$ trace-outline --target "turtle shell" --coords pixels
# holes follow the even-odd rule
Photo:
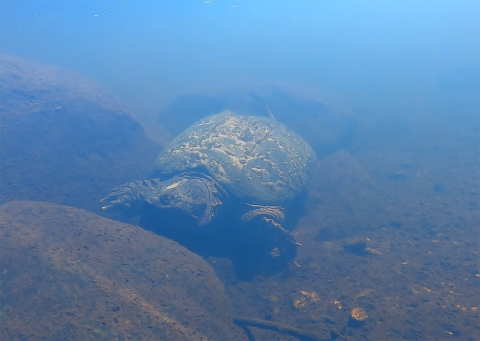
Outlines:
[[[257,202],[274,203],[281,203],[293,198],[300,191],[304,188],[310,177],[316,157],[315,153],[307,143],[297,134],[291,131],[284,125],[264,117],[244,116],[235,115],[231,112],[224,112],[201,119],[173,140],[162,152],[156,160],[156,170],[163,174],[173,174],[185,171],[205,172],[213,177],[230,192],[238,196],[246,196],[254,198]]]

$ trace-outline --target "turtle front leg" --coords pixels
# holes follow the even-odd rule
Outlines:
[[[285,229],[278,223],[273,220],[263,216],[263,220],[267,223],[265,224],[271,224],[275,228],[279,229],[281,232],[279,237],[280,241],[278,244],[284,252],[280,251],[279,247],[275,246],[269,254],[274,258],[283,256],[283,253],[287,250],[292,249],[295,245],[295,248],[299,246],[303,246],[303,244],[298,242],[294,236],[287,230]],[[301,267],[295,260],[292,260],[293,264],[298,267]]]
[[[302,246],[303,244],[296,242],[295,237],[291,235],[289,231],[282,227],[281,223],[284,221],[285,217],[284,212],[284,208],[280,206],[269,206],[249,204],[247,202],[247,205],[254,208],[254,209],[242,215],[241,220],[248,222],[249,221],[256,217],[261,217],[265,224],[266,225],[278,229],[284,233],[288,234],[294,242],[298,246]]]
[[[258,216],[269,216],[277,220],[282,221],[285,219],[284,208],[280,206],[272,206],[256,205],[247,203],[247,205],[253,208],[253,209],[244,214],[240,219],[244,221],[248,221]]]
[[[253,209],[244,214],[241,218],[242,221],[252,223],[265,232],[261,235],[268,236],[266,240],[270,240],[274,247],[270,252],[270,256],[274,258],[284,258],[289,259],[293,258],[296,253],[296,248],[304,244],[302,244],[297,242],[294,236],[286,229],[282,226],[285,216],[283,212],[284,208],[279,206],[269,206],[246,204],[249,206],[253,208]],[[298,263],[294,262],[297,266],[298,266]]]
[[[114,207],[130,207],[137,203],[143,202],[150,193],[155,190],[155,188],[161,184],[161,181],[158,179],[154,179],[150,180],[135,180],[134,182],[128,183],[118,186],[113,189],[109,195],[101,199],[100,202],[107,202],[109,203],[101,208],[104,210]]]

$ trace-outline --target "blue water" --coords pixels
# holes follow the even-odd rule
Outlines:
[[[237,252],[222,244],[223,236],[203,236],[220,250],[212,253],[209,244],[191,246],[199,240],[191,238],[184,244],[206,257],[226,287],[237,316],[246,316],[287,323],[313,331],[318,320],[328,315],[337,333],[360,339],[442,340],[442,336],[473,341],[480,332],[478,325],[479,234],[480,103],[480,0],[428,1],[260,1],[238,0],[186,1],[44,1],[0,0],[0,52],[72,71],[96,81],[127,105],[150,139],[164,148],[176,135],[201,117],[227,109],[268,117],[270,108],[276,119],[304,137],[316,151],[319,161],[309,188],[296,205],[291,224],[297,239],[306,246],[297,256],[302,268],[256,277],[257,273],[239,280],[226,262],[208,257]],[[101,154],[103,143],[95,131],[80,137],[95,141],[95,153],[88,148],[78,158],[86,168],[110,153]],[[366,325],[352,323],[349,310],[358,305],[369,311],[370,317]],[[128,142],[113,131],[99,133],[105,138],[115,136],[114,148],[123,149]],[[23,159],[15,153],[25,149],[9,146],[7,166]],[[5,143],[21,144],[23,138],[13,128]],[[67,117],[56,103],[57,109],[47,117],[60,117],[71,130]],[[313,304],[305,311],[291,303],[293,297]],[[65,158],[69,157],[74,134],[65,129],[70,140],[65,143]],[[318,291],[320,302],[312,303],[304,295]],[[115,127],[122,130],[130,118],[123,117]],[[91,175],[91,192],[103,186],[93,183],[97,177]],[[259,334],[252,338],[265,339],[275,334]],[[258,260],[251,254],[247,268]],[[154,211],[150,224],[158,228]],[[243,259],[244,248],[235,256]],[[46,179],[56,178],[49,170]],[[171,235],[186,234],[175,229]],[[46,121],[39,115],[38,125]],[[14,186],[7,193],[17,193]]]
[[[365,108],[379,115],[410,117],[448,115],[459,96],[476,96],[479,89],[479,57],[480,5],[478,1],[388,1],[225,1],[199,1],[2,1],[0,15],[0,51],[75,70],[100,81],[135,109],[141,120],[147,122],[174,98],[180,95],[229,91],[249,91],[265,85],[282,84],[299,90],[313,97],[319,89],[341,99],[351,106]]]

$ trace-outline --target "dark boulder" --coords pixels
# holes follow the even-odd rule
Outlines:
[[[340,149],[350,150],[356,129],[356,121],[351,109],[341,103],[326,96],[306,96],[297,94],[279,87],[275,87],[265,91],[242,93],[229,93],[210,95],[199,94],[182,96],[175,99],[159,114],[158,121],[173,138],[200,119],[224,110],[231,110],[240,115],[249,115],[269,117],[271,112],[277,121],[285,124],[291,129],[301,135],[315,151],[320,158]]]
[[[2,321],[0,336],[2,340],[30,339],[67,340],[88,340],[92,339],[127,340],[245,340],[243,331],[233,324],[232,307],[226,295],[224,287],[209,264],[178,244],[137,227],[109,220],[83,210],[42,202],[18,201],[0,205],[0,270],[2,275],[0,283],[0,314]]]
[[[299,222],[295,235],[300,242],[315,239],[320,242],[364,235],[366,231],[378,228],[381,224],[379,218],[384,210],[384,206],[380,199],[377,186],[366,173],[361,165],[349,154],[345,152],[337,152],[318,162],[313,175],[305,205],[305,214]]]
[[[54,202],[86,209],[95,212],[99,212],[98,200],[117,184],[137,178],[144,178],[153,167],[153,162],[161,149],[146,137],[142,127],[121,103],[97,84],[64,69],[47,66],[0,53],[0,144],[0,203],[15,200],[34,200]]]

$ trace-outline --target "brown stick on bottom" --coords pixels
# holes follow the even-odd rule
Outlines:
[[[244,326],[249,326],[261,328],[270,330],[282,333],[306,340],[311,341],[325,341],[330,339],[330,336],[325,335],[323,336],[317,334],[305,332],[293,327],[281,323],[252,318],[235,318],[234,323],[241,327]]]

